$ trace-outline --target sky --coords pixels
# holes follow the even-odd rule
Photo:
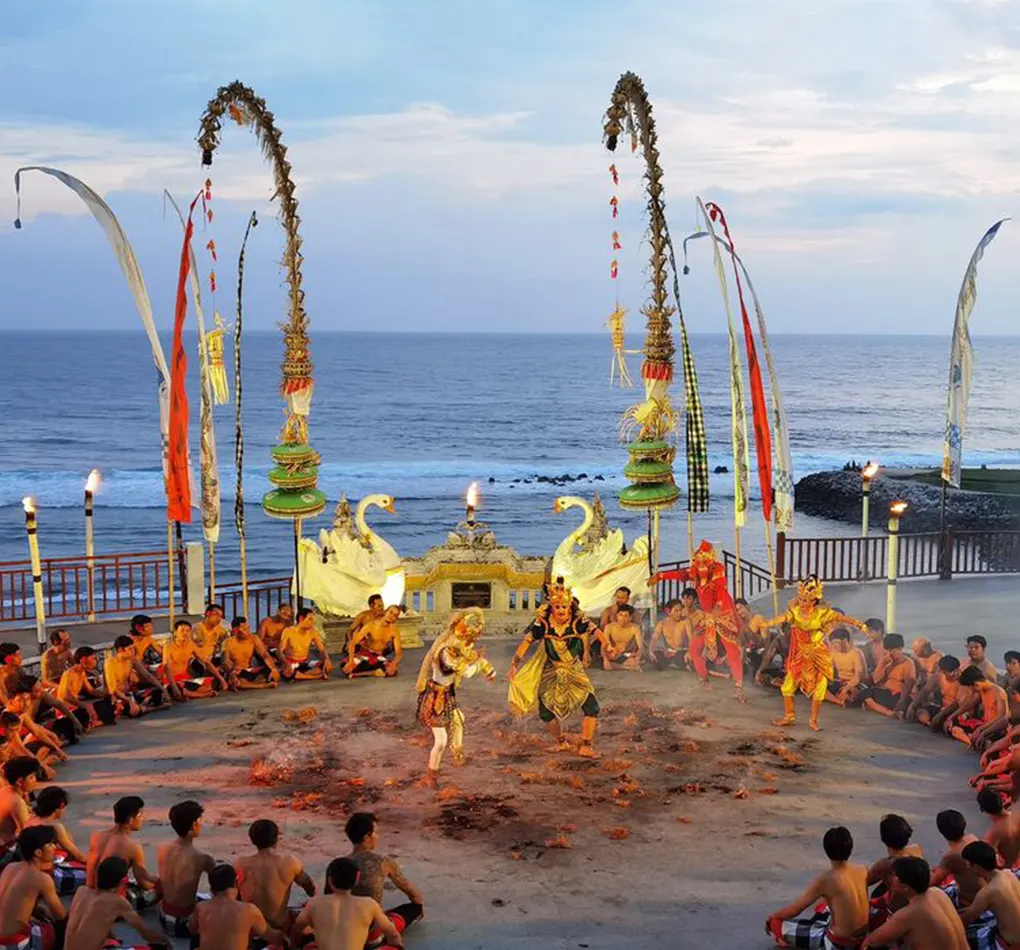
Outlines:
[[[950,333],[960,280],[975,244],[989,224],[1020,209],[1020,12],[1011,0],[594,0],[117,0],[6,3],[0,66],[0,222],[15,219],[13,171],[23,164],[53,165],[84,179],[111,204],[136,250],[161,330],[170,328],[182,232],[163,207],[164,187],[186,203],[206,179],[195,140],[203,107],[219,86],[238,78],[267,100],[288,147],[301,208],[307,310],[315,330],[600,331],[619,294],[634,334],[647,290],[640,160],[625,147],[611,157],[601,143],[602,117],[619,74],[631,69],[643,78],[657,121],[670,227],[676,241],[696,227],[695,196],[722,205],[774,332]],[[33,173],[23,180],[22,230],[0,227],[1,329],[137,329],[139,318],[102,232],[73,194],[53,180]],[[232,315],[237,247],[251,209],[262,218],[248,248],[246,326],[269,330],[284,316],[286,302],[279,266],[284,234],[273,218],[272,177],[251,134],[229,123],[211,172],[216,215],[195,242],[203,268],[207,239],[220,248],[218,308]],[[1007,224],[983,261],[972,331],[976,334],[1016,334],[1020,220]],[[726,331],[707,241],[691,245],[691,275],[681,278],[684,310],[693,332]],[[610,217],[610,160],[620,168],[620,219]],[[617,287],[609,277],[613,227],[622,236]]]

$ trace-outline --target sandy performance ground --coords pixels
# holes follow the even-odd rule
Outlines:
[[[77,748],[57,779],[73,793],[69,822],[80,838],[109,823],[113,800],[124,794],[141,793],[148,806],[142,838],[153,865],[156,846],[171,836],[165,813],[173,802],[192,797],[205,803],[207,822],[200,846],[224,861],[250,850],[245,831],[253,819],[270,816],[284,828],[284,847],[300,855],[318,883],[329,860],[348,851],[342,823],[353,810],[373,810],[380,819],[381,849],[394,855],[425,894],[428,919],[408,933],[409,946],[424,948],[597,948],[685,946],[767,947],[763,917],[797,893],[822,860],[819,837],[830,824],[846,823],[856,835],[860,860],[878,858],[877,820],[895,810],[911,819],[925,848],[938,852],[934,814],[947,806],[975,815],[965,781],[974,762],[963,747],[925,731],[858,711],[825,708],[822,734],[770,725],[781,710],[777,691],[750,687],[750,705],[738,707],[724,681],[705,693],[689,673],[593,673],[604,710],[597,763],[554,752],[537,719],[517,723],[506,714],[506,674],[495,684],[473,679],[460,690],[468,719],[466,767],[447,768],[438,793],[420,787],[431,736],[415,723],[414,675],[422,651],[409,651],[399,678],[307,684],[199,702],[99,732]],[[491,643],[488,653],[499,670],[506,671],[512,644]],[[389,906],[403,898],[387,893]]]

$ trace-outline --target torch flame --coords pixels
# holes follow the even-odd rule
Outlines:
[[[85,493],[94,494],[97,490],[101,481],[101,475],[98,469],[93,469],[89,475],[85,485]]]
[[[472,482],[468,489],[466,497],[466,502],[469,507],[477,507],[478,501],[478,486],[476,482]]]
[[[904,501],[895,501],[890,504],[890,514],[895,517],[901,517],[908,507],[908,502]]]
[[[879,469],[879,465],[877,462],[869,461],[862,471],[862,477],[867,480],[872,479],[877,473]]]
[[[29,496],[27,496],[22,499],[22,503],[26,514],[34,514],[36,510],[34,499]]]

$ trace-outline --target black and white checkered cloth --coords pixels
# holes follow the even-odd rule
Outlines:
[[[709,511],[709,476],[707,444],[703,410],[700,398],[696,368],[683,317],[679,314],[684,381],[686,414],[685,425],[686,457],[688,489],[688,510],[693,513],[703,513]]]
[[[966,936],[971,950],[998,950],[998,933],[996,920],[993,911],[986,911],[981,917],[966,928]],[[963,909],[960,904],[958,884],[953,883],[942,888],[958,911]]]

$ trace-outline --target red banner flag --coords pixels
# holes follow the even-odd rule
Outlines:
[[[194,231],[193,212],[202,192],[191,202],[181,254],[175,309],[171,370],[169,425],[169,453],[167,479],[168,520],[186,523],[191,522],[191,503],[188,442],[189,411],[186,388],[187,359],[183,343],[183,328],[187,311],[186,285],[190,271],[190,245]]]
[[[717,204],[710,202],[705,205],[713,221],[718,220],[722,226],[729,249],[735,277],[742,320],[748,361],[752,406],[754,436],[764,521],[771,521],[773,498],[772,469],[772,446],[761,372],[736,260],[732,257],[736,253],[724,214]]]

